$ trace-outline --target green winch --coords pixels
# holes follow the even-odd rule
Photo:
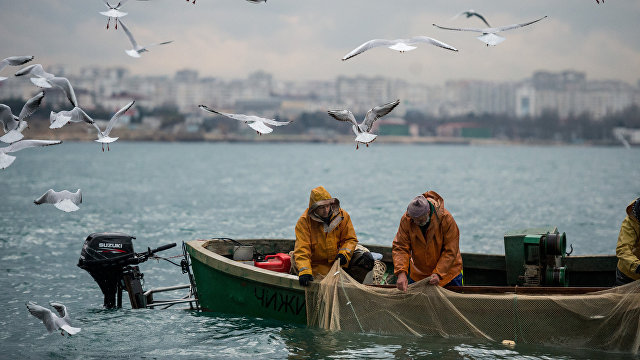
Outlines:
[[[566,234],[558,232],[557,227],[541,227],[507,232],[504,237],[507,284],[511,286],[568,286],[565,261],[566,249]]]

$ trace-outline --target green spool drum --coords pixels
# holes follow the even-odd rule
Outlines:
[[[546,234],[543,240],[543,244],[544,250],[547,255],[559,255],[564,257],[566,253],[566,233],[561,233],[563,234],[555,233]]]
[[[568,286],[568,283],[566,281],[566,267],[547,267],[545,275],[545,284],[552,286]]]

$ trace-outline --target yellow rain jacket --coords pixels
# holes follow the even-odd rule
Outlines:
[[[618,258],[617,267],[621,272],[630,278],[635,280],[640,279],[640,274],[635,272],[640,264],[640,221],[634,217],[632,210],[635,200],[626,207],[627,216],[622,222],[616,248],[616,254]]]
[[[426,233],[426,239],[418,225],[414,223],[406,212],[400,220],[400,225],[392,245],[392,252],[395,276],[403,271],[415,281],[421,280],[433,274],[438,274],[441,278],[439,285],[444,286],[461,273],[462,267],[462,259],[459,247],[459,229],[452,215],[445,209],[443,198],[434,191],[428,191],[422,195],[433,205],[431,218]]]
[[[314,276],[327,274],[334,262],[337,255],[342,253],[346,258],[348,263],[342,266],[347,267],[358,242],[349,214],[340,207],[339,200],[331,197],[323,186],[312,189],[310,196],[309,207],[300,217],[295,228],[296,238],[294,252],[295,263],[300,275],[310,274]],[[331,220],[329,224],[324,223],[314,212],[317,207],[325,204],[332,204],[329,216]]]

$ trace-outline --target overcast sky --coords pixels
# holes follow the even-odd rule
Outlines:
[[[121,8],[129,14],[122,19],[141,45],[173,39],[173,44],[153,48],[138,59],[127,56],[123,50],[131,48],[123,30],[105,29],[107,18],[98,12],[107,10],[102,0],[0,0],[0,58],[17,55],[35,55],[34,63],[71,65],[75,71],[86,66],[124,66],[136,75],[172,75],[179,69],[195,69],[202,75],[226,79],[242,78],[257,70],[265,70],[279,80],[332,79],[340,75],[381,76],[438,85],[450,79],[471,79],[509,81],[525,79],[537,70],[560,71],[568,69],[586,72],[588,79],[619,79],[637,86],[640,73],[640,1],[607,0],[603,5],[589,0],[483,1],[431,0],[269,0],[265,3],[254,4],[244,0],[196,0],[196,4],[182,0],[129,1]],[[435,28],[432,24],[460,27],[484,27],[478,18],[452,18],[455,14],[472,8],[483,14],[493,27],[530,21],[546,15],[547,19],[525,28],[501,33],[507,40],[495,47],[487,47],[477,39],[475,33],[448,31]],[[384,48],[375,48],[344,62],[340,58],[367,40],[378,38],[404,38],[423,34],[445,42],[459,49],[456,53],[425,44],[412,51],[403,54]],[[15,72],[16,68],[5,68],[0,75],[7,76]]]

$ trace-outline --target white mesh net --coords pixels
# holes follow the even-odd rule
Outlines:
[[[486,338],[493,341],[512,340],[518,343],[542,344],[613,350],[637,353],[640,346],[640,281],[610,290],[578,295],[537,295],[507,294],[485,295],[456,293],[437,286],[432,286],[423,281],[412,284],[406,294],[394,288],[385,288],[362,285],[354,280],[335,263],[333,268],[322,281],[317,281],[307,289],[306,296],[308,325],[333,330],[387,334],[403,334],[419,336],[466,337]]]

